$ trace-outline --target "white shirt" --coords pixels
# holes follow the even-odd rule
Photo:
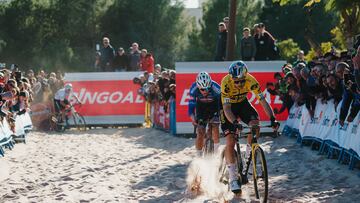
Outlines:
[[[72,95],[72,91],[71,91],[68,93],[66,93],[65,88],[61,88],[63,89],[59,89],[56,93],[54,97],[55,101],[56,100],[64,101],[65,99],[69,100],[70,99]]]

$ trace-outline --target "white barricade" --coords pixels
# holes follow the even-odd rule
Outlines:
[[[308,137],[317,138],[323,140],[330,140],[334,142],[345,149],[351,149],[360,154],[360,132],[359,128],[360,122],[360,112],[356,117],[352,123],[345,122],[344,127],[340,127],[338,118],[341,106],[341,101],[336,108],[332,100],[328,101],[329,102],[323,104],[321,100],[317,100],[316,109],[315,108],[314,118],[311,119],[307,109],[304,104],[300,107],[295,105],[291,108],[289,113],[289,117],[286,122],[287,126],[299,131],[301,137]]]
[[[24,136],[25,134],[24,127],[21,116],[17,116],[15,120],[15,135],[18,136]]]
[[[25,131],[28,131],[33,129],[32,121],[31,120],[30,116],[28,112],[25,112],[27,113],[20,115],[22,116],[19,116],[22,121],[24,128]]]

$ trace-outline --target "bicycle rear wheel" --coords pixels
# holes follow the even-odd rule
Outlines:
[[[73,114],[74,124],[78,130],[85,131],[86,129],[86,124],[85,120],[83,116],[76,112],[74,113]]]
[[[253,170],[253,176],[255,195],[257,199],[258,199],[262,202],[267,202],[268,194],[268,174],[265,156],[264,152],[261,148],[260,146],[257,146],[254,151]]]

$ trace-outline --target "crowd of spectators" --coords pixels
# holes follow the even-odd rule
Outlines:
[[[151,103],[154,102],[163,102],[166,106],[170,98],[175,98],[176,92],[176,82],[175,80],[176,76],[176,72],[173,70],[162,70],[161,65],[156,63],[154,73],[150,73],[146,71],[138,77],[133,78],[133,83],[139,85],[140,87],[138,91],[139,94],[144,96],[145,100]]]
[[[35,75],[34,71],[30,69],[26,73],[21,71],[18,66],[13,64],[9,67],[6,66],[6,64],[2,64],[0,71],[0,104],[1,108],[0,113],[2,119],[7,119],[10,125],[11,130],[15,131],[15,119],[16,115],[21,115],[27,112],[30,106],[29,104],[32,102],[38,102],[51,101],[53,93],[63,86],[63,81],[61,72],[55,73],[53,72],[49,74],[42,70],[39,71],[37,75]]]
[[[353,48],[358,51],[353,53],[347,52],[338,53],[334,51],[326,53],[323,56],[317,57],[310,61],[305,61],[303,51],[299,51],[297,61],[292,64],[285,64],[282,68],[282,73],[276,73],[274,76],[277,82],[267,84],[267,89],[270,94],[275,95],[279,95],[283,102],[281,109],[274,109],[275,114],[282,113],[285,109],[289,110],[292,105],[305,105],[313,119],[316,102],[319,98],[324,103],[328,103],[332,99],[336,107],[341,103],[339,122],[342,127],[345,121],[352,122],[360,110],[360,63],[360,39]]]
[[[109,72],[140,71],[146,71],[149,73],[154,73],[154,58],[152,54],[145,49],[139,49],[139,43],[133,42],[127,53],[123,47],[119,47],[116,51],[110,43],[110,39],[107,37],[103,37],[103,46],[96,52],[95,69],[97,71],[105,72]]]
[[[278,59],[279,55],[279,51],[276,45],[276,41],[274,37],[267,31],[265,25],[262,23],[258,23],[253,26],[253,32],[251,32],[251,29],[247,27],[243,28],[243,35],[240,41],[240,59],[244,61],[260,61],[273,60]],[[227,30],[229,23],[229,17],[225,17],[222,22],[219,22],[215,54],[215,61],[226,61],[226,52],[227,36],[228,32]]]

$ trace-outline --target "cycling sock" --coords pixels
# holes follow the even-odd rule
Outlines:
[[[246,146],[246,159],[250,156],[251,150],[251,146],[252,145],[248,144]]]
[[[201,157],[202,155],[202,150],[196,150],[197,157]]]
[[[229,164],[227,165],[229,173],[229,177],[230,181],[235,180],[239,179],[238,178],[237,175],[237,168],[235,164]]]
[[[218,149],[220,145],[220,143],[214,143],[214,152],[217,153],[218,151]]]

